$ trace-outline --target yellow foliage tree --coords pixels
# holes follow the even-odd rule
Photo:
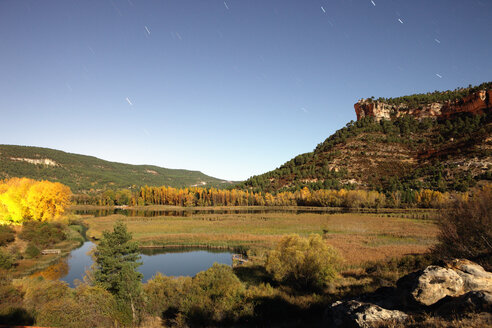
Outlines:
[[[68,187],[60,183],[54,183],[47,181],[41,181],[33,184],[27,194],[27,207],[28,207],[31,219],[42,221],[55,220],[59,218],[63,214],[70,203],[70,199],[71,191]]]
[[[71,193],[70,188],[60,183],[54,183],[47,181],[40,181],[24,178],[14,178],[0,182],[0,224],[19,224],[28,219],[43,221],[59,219],[70,203],[70,199]]]
[[[29,189],[33,184],[34,180],[23,178],[12,178],[1,183],[0,192],[0,223],[21,223],[25,217],[29,216],[29,211],[26,202],[26,196]]]

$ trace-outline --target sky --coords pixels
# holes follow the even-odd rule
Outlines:
[[[150,164],[170,168],[197,170],[221,179],[240,180],[272,170],[299,154],[311,151],[334,132],[356,118],[353,106],[361,97],[393,97],[429,91],[453,89],[492,80],[492,1],[486,0],[208,0],[0,0],[0,143],[45,147],[132,164]]]

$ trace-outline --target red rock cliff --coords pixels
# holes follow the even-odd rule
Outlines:
[[[354,106],[357,116],[357,120],[367,116],[375,117],[379,121],[382,119],[390,120],[405,115],[411,115],[420,118],[448,118],[456,113],[469,112],[467,113],[480,114],[489,111],[492,107],[492,89],[488,90],[481,90],[471,94],[459,100],[453,101],[449,101],[442,103],[431,103],[422,105],[417,108],[410,107],[406,104],[392,105],[383,102],[375,101],[368,99],[360,99]]]

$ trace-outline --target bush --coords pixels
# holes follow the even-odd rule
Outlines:
[[[74,289],[70,289],[66,283],[58,281],[48,280],[41,278],[24,278],[15,282],[12,289],[20,295],[23,310],[30,314],[32,314],[37,325],[55,327],[105,327],[120,326],[118,319],[120,315],[118,312],[115,298],[107,291],[102,288],[83,284]]]
[[[167,277],[159,274],[147,283],[143,287],[147,300],[147,312],[152,315],[159,315],[170,324],[198,326],[214,326],[234,322],[240,318],[244,311],[245,287],[229,266],[215,263],[212,267],[199,273],[194,278],[184,277]]]
[[[39,277],[37,278],[25,278],[15,281],[14,282],[14,286],[20,289],[23,294],[23,305],[27,310],[36,312],[39,308],[39,306],[53,301],[57,301],[65,299],[71,294],[71,290],[65,282],[48,280]]]
[[[233,273],[232,268],[226,265],[214,263],[212,267],[205,271],[199,272],[192,280],[190,288],[186,292],[180,308],[190,322],[200,325],[204,325],[216,322],[233,321],[239,313],[245,288],[237,276]]]
[[[44,304],[39,304],[39,306],[36,317],[36,324],[38,325],[56,327],[68,327],[72,328],[81,327],[89,327],[88,325],[80,324],[80,319],[83,315],[84,309],[73,299],[69,297],[65,297],[60,299],[56,299]],[[102,327],[100,326],[92,326],[95,327]]]
[[[71,327],[75,328],[82,327],[112,327],[116,323],[118,315],[116,307],[116,302],[113,296],[105,290],[99,287],[91,287],[86,285],[82,285],[77,287],[74,294],[65,297],[61,299],[52,300],[44,304],[39,304],[38,313],[36,319],[38,325],[58,327]]]
[[[442,210],[440,214],[440,218],[438,223],[440,231],[438,237],[439,243],[434,247],[434,252],[438,257],[445,258],[466,258],[482,265],[489,269],[492,269],[492,184],[478,191],[469,199],[459,199],[455,201],[447,208]]]
[[[11,268],[14,265],[15,261],[11,254],[8,253],[4,251],[0,250],[0,268],[3,269],[7,270]]]
[[[65,229],[63,225],[59,223],[53,223],[33,221],[24,222],[22,231],[19,238],[29,241],[33,243],[38,247],[44,248],[60,242],[67,239]]]
[[[0,225],[0,246],[4,246],[14,241],[15,239],[15,232],[10,226],[6,225]]]
[[[23,325],[30,326],[34,324],[34,318],[26,310],[22,308],[23,304],[23,293],[12,285],[12,280],[10,276],[0,272],[0,322],[4,325]]]
[[[66,231],[66,236],[67,240],[70,240],[77,241],[81,244],[83,244],[85,240],[84,238],[85,232],[84,227],[80,225],[69,225],[67,230]]]
[[[25,254],[26,258],[31,259],[29,258],[34,258],[40,255],[40,251],[33,243],[29,243],[25,251]]]
[[[297,235],[292,235],[286,236],[281,240],[276,249],[269,252],[266,264],[266,269],[273,277],[277,281],[291,284],[296,287],[307,290],[319,290],[323,288],[336,277],[339,258],[337,252],[323,241],[320,235],[312,235],[308,238],[303,238]]]
[[[164,312],[165,316],[175,314],[179,309],[181,300],[184,296],[183,289],[185,285],[190,285],[192,279],[188,277],[181,277],[177,278],[165,276],[159,273],[155,277],[147,282],[143,287],[147,302],[146,311],[152,315],[162,315]]]

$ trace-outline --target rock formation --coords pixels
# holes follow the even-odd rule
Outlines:
[[[397,288],[383,288],[371,294],[363,295],[354,300],[338,301],[332,304],[325,312],[324,325],[328,327],[356,327],[363,328],[377,326],[382,323],[406,321],[410,314],[423,313],[440,316],[453,316],[465,314],[471,312],[481,312],[490,313],[492,309],[492,273],[486,271],[479,265],[467,260],[455,260],[447,264],[447,268],[433,265],[403,277],[397,281]]]
[[[487,90],[481,90],[473,93],[459,100],[442,102],[436,102],[420,105],[416,107],[409,107],[408,104],[402,103],[397,105],[393,105],[370,99],[360,99],[354,106],[358,120],[367,116],[374,117],[378,122],[382,119],[388,120],[397,118],[401,116],[408,115],[414,116],[419,119],[426,118],[448,118],[458,113],[465,113],[480,114],[489,111],[492,107],[492,89]]]
[[[457,259],[447,264],[448,267],[452,269],[462,278],[464,286],[465,291],[487,290],[492,292],[492,273],[486,271],[479,265],[467,260]]]
[[[416,274],[406,276],[405,279],[400,279],[398,286],[401,290],[405,290],[405,294],[409,297],[411,301],[427,306],[434,304],[446,296],[459,296],[464,294],[464,284],[463,280],[458,273],[451,269],[444,268],[437,266],[430,266],[425,269],[416,273]]]
[[[401,311],[395,310],[388,310],[374,304],[361,302],[353,300],[346,302],[336,302],[331,306],[329,315],[331,319],[331,322],[334,327],[358,327],[369,328],[378,323],[391,321],[394,322],[401,322],[408,318],[408,315]]]

